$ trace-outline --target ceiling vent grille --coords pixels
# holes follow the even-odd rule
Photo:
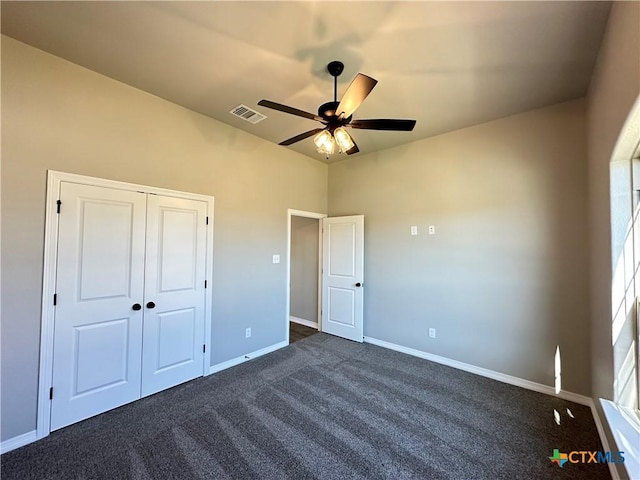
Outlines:
[[[230,111],[231,114],[253,124],[255,124],[267,118],[266,116],[246,106],[241,104]]]

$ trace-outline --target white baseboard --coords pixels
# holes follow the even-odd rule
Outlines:
[[[580,404],[588,406],[592,404],[591,398],[586,396],[562,390],[556,395],[554,387],[541,384],[480,367],[447,358],[415,349],[395,344],[374,338],[365,336],[364,341],[372,344],[428,360],[499,381],[534,391],[558,397]]]
[[[9,439],[4,441],[0,443],[0,454],[3,454],[33,442],[37,440],[37,436],[36,429]]]
[[[313,328],[318,329],[318,323],[303,319],[298,317],[293,316],[289,316],[290,322],[291,322],[303,325],[309,327]]]
[[[289,345],[289,343],[285,341],[264,348],[230,360],[211,366],[209,370],[209,374],[211,374],[227,369],[253,359],[272,352]]]

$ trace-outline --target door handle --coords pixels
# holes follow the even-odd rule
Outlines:
[[[156,306],[154,302],[151,301],[146,304],[146,306],[147,308],[152,309]]]
[[[355,285],[355,287],[360,287],[363,285],[359,282],[358,281]]]
[[[133,303],[132,310],[137,311],[141,310],[142,306],[138,303],[135,303],[134,305]]]

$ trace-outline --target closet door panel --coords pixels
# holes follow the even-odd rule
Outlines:
[[[204,318],[205,296],[206,217],[207,207],[205,202],[150,194],[147,204],[147,233],[145,279],[145,303],[142,375],[142,395],[148,395],[203,375]]]
[[[53,364],[53,396],[51,406],[51,431],[140,398],[143,311],[131,307],[143,301],[146,195],[136,192],[62,182],[60,189],[61,210],[59,216],[59,224]]]

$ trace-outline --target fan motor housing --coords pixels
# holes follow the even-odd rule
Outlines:
[[[339,102],[335,102],[331,101],[333,102],[328,102],[321,105],[318,109],[318,115],[328,120],[335,116],[335,112],[338,106],[339,106]]]
[[[330,122],[335,122],[336,118],[337,120],[336,110],[338,107],[340,102],[334,101],[323,103],[318,109],[318,115]],[[343,125],[349,123],[352,117],[342,119],[339,123]]]

